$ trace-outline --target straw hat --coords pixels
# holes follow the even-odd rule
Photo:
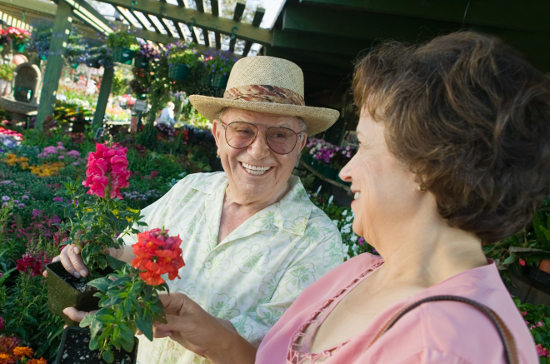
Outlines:
[[[235,63],[231,71],[223,98],[196,95],[192,95],[188,98],[192,104],[202,115],[211,120],[216,119],[222,109],[228,107],[253,111],[301,117],[306,124],[308,134],[313,135],[328,129],[339,118],[339,111],[329,108],[305,106],[304,96],[303,73],[299,66],[294,63],[284,59],[265,56],[244,57]]]

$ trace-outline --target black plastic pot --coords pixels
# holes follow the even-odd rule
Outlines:
[[[90,333],[89,329],[73,326],[67,326],[64,330],[59,348],[54,364],[72,364],[76,363],[83,364],[100,364],[107,363],[102,359],[99,351],[89,349]],[[114,353],[115,361],[111,364],[131,364],[136,363],[138,345],[139,341],[136,337],[133,351],[130,354],[123,350]]]
[[[48,302],[48,306],[51,312],[63,318],[68,325],[76,326],[79,324],[71,320],[62,312],[63,309],[71,306],[83,311],[90,311],[98,309],[99,298],[93,296],[97,289],[86,284],[88,280],[84,278],[77,279],[66,271],[60,262],[54,262],[46,265],[47,274]]]
[[[511,294],[519,298],[523,302],[527,302],[533,304],[541,304],[550,305],[550,274],[544,272],[532,267],[525,266],[521,266],[518,264],[514,264],[509,267],[511,283],[507,286]]]

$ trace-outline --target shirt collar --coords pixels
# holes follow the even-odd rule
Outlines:
[[[300,180],[297,176],[291,175],[289,179],[290,188],[286,195],[279,201],[265,208],[254,215],[253,219],[259,218],[271,220],[265,226],[272,226],[273,230],[284,230],[290,233],[300,236],[304,234],[314,205],[310,201],[307,193]],[[204,184],[204,180],[198,179],[193,182],[191,187],[199,191],[208,195],[210,199],[215,197],[219,193],[223,193],[227,184],[227,177],[224,172],[217,172],[217,182]],[[293,213],[289,214],[289,211],[300,211],[300,214]]]

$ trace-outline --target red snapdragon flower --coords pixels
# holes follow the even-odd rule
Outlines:
[[[128,161],[126,156],[127,148],[122,147],[115,143],[111,146],[108,146],[107,143],[101,144],[96,144],[96,152],[88,154],[88,161],[86,173],[86,179],[83,183],[83,185],[90,188],[86,193],[93,194],[99,197],[105,197],[105,190],[109,191],[110,198],[116,198],[123,199],[120,193],[120,189],[129,186],[128,180],[131,172],[127,170],[128,165]]]
[[[42,256],[34,256],[26,252],[21,258],[16,261],[16,269],[23,273],[30,273],[32,277],[39,276],[41,275],[44,269],[45,265],[50,262]]]
[[[161,275],[167,273],[170,280],[180,278],[178,274],[178,270],[185,265],[182,257],[181,240],[178,236],[168,236],[168,230],[157,228],[138,234],[138,242],[132,246],[136,258],[131,263],[136,269],[140,270],[140,276],[148,285],[159,285],[165,282]]]

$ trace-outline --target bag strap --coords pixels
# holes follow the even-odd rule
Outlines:
[[[453,301],[462,302],[473,306],[488,317],[496,328],[504,346],[506,358],[506,362],[509,364],[520,364],[519,356],[516,344],[513,336],[499,315],[490,308],[483,304],[465,297],[450,295],[437,295],[424,298],[410,304],[399,311],[384,325],[373,339],[367,347],[370,347],[401,318],[408,312],[426,302],[441,301]]]

